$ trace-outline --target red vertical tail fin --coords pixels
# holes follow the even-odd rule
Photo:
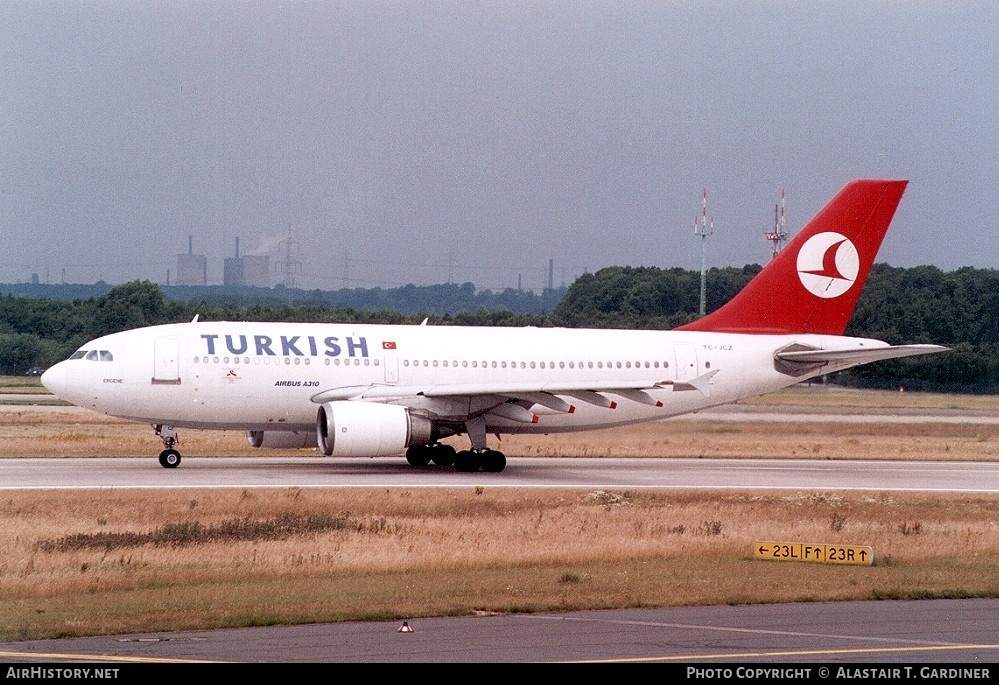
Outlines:
[[[750,283],[729,302],[717,310],[676,330],[770,334],[809,333],[842,335],[853,311],[865,281],[907,184],[905,180],[856,180],[846,185]]]

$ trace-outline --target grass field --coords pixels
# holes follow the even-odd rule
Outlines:
[[[521,490],[473,486],[462,488],[110,491],[94,492],[0,491],[0,640],[357,619],[403,619],[421,616],[598,608],[891,598],[998,596],[999,588],[999,502],[994,497],[907,493],[731,492]],[[702,420],[665,422],[627,430],[503,440],[503,449],[512,456],[556,455],[625,456],[996,459],[996,429],[987,424],[915,424],[771,423]],[[149,427],[57,408],[8,407],[0,411],[0,457],[155,456],[161,446]],[[780,406],[937,408],[992,412],[991,398],[800,389],[758,400]],[[787,541],[871,547],[873,566],[761,561],[753,556],[754,541]],[[247,457],[255,454],[240,434],[182,433],[184,453]]]
[[[41,383],[39,376],[12,376],[0,375],[0,392],[47,392]]]

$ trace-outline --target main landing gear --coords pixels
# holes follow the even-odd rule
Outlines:
[[[422,445],[410,447],[406,453],[406,458],[409,463],[414,466],[425,466],[432,462],[438,466],[450,466],[454,464],[456,452],[454,448],[449,445],[437,442],[429,445]]]
[[[438,466],[453,466],[457,472],[476,472],[480,471],[496,473],[503,471],[506,466],[506,458],[503,453],[486,447],[486,422],[481,416],[466,420],[465,427],[471,442],[471,449],[456,452],[453,447],[438,442],[409,448],[405,456],[410,464],[416,466],[424,466],[432,462]]]
[[[486,440],[486,420],[480,416],[465,421],[466,431],[471,442],[472,449],[458,452],[455,459],[455,470],[462,472],[473,472],[480,471],[497,473],[504,470],[506,465],[506,456],[501,452],[487,448]]]
[[[165,449],[159,454],[159,462],[162,467],[167,468],[175,468],[181,464],[181,454],[174,448],[178,441],[176,431],[172,425],[155,425],[156,434],[162,437],[163,442]]]
[[[506,456],[500,451],[489,449],[474,449],[461,451],[456,454],[454,464],[456,471],[463,472],[475,472],[480,471],[497,473],[503,471],[506,465]]]
[[[431,445],[410,447],[406,453],[406,459],[412,466],[426,466],[432,462],[437,466],[453,466],[457,472],[475,472],[480,471],[497,473],[503,471],[506,465],[506,456],[500,451],[489,449],[477,449],[457,451],[449,445],[437,443]]]

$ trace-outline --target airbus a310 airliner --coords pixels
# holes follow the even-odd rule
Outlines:
[[[165,468],[178,467],[177,428],[241,430],[255,447],[316,447],[327,456],[350,457],[405,456],[412,465],[452,466],[459,471],[503,471],[506,456],[487,446],[487,435],[578,431],[659,420],[775,391],[816,376],[879,360],[946,351],[939,345],[889,345],[885,342],[842,335],[908,181],[859,179],[846,185],[734,299],[714,312],[672,331],[228,322],[197,321],[148,327],[99,337],[45,372],[41,382],[54,394],[77,405],[112,416],[152,424],[165,446],[158,459]],[[441,440],[461,433],[469,437],[470,449],[458,451]]]

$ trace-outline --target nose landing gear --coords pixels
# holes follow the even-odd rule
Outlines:
[[[172,425],[155,425],[156,434],[162,437],[163,444],[165,449],[159,454],[159,462],[162,467],[167,468],[175,468],[181,464],[181,455],[174,447],[178,441],[176,430]]]

